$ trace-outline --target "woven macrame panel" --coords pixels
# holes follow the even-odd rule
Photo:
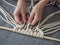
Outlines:
[[[32,37],[24,35],[11,32],[2,30],[0,30],[0,45],[60,45],[60,43],[53,41],[42,39]],[[54,6],[49,6],[47,7],[46,8],[43,14],[42,20],[51,13],[56,12],[54,11],[60,10]],[[15,8],[10,6],[2,1],[3,0],[0,0],[0,4],[3,8],[4,6],[4,9],[10,13],[13,18],[13,15],[12,14]],[[47,21],[46,23],[45,21],[45,24],[49,23],[60,20],[60,15],[58,14],[55,16],[54,16]],[[8,27],[12,27],[10,25],[5,22],[0,18],[0,25]],[[60,38],[60,31],[57,32],[51,35],[47,35],[53,37]],[[16,5],[16,2],[18,1],[14,0],[6,0],[9,2],[15,5]],[[27,4],[25,5],[29,6],[31,4],[27,2]],[[2,16],[3,14],[0,12],[0,13]],[[27,10],[26,8],[27,12],[29,11]]]

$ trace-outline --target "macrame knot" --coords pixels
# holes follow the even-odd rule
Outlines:
[[[43,38],[44,37],[44,33],[43,30],[42,32],[43,28],[39,29],[38,26],[35,30],[37,31],[37,36],[40,36],[38,37]]]
[[[49,35],[49,34],[55,33],[55,32],[60,31],[60,21],[57,21],[49,24],[44,24],[47,20],[53,16],[60,13],[60,10],[53,13],[47,16],[41,23],[39,22],[38,25],[35,28],[33,27],[33,28],[30,28],[30,24],[28,24],[28,22],[26,22],[24,25],[21,26],[21,25],[17,24],[14,20],[10,15],[8,12],[5,11],[5,9],[3,7],[0,6],[0,11],[4,15],[5,18],[3,18],[3,16],[0,15],[0,17],[3,19],[3,21],[7,22],[9,24],[15,28],[7,28],[7,27],[0,26],[1,29],[4,29],[22,34],[29,35],[34,37],[38,37],[38,38],[45,38],[45,39],[49,39],[49,40],[57,41],[60,42],[60,39],[56,39],[57,38],[49,37],[49,36],[45,36],[45,35]],[[9,5],[13,7],[16,7],[15,5],[11,4],[4,0],[3,1]],[[33,0],[31,0],[31,6],[33,8],[34,5]],[[29,10],[29,15],[31,10]],[[55,2],[53,2],[54,4]],[[30,9],[32,9],[30,8]],[[44,34],[46,34],[44,35]],[[53,1],[53,0],[52,0]]]
[[[16,31],[17,31],[17,32],[21,30],[22,28],[18,26],[15,26],[13,30],[13,32]]]

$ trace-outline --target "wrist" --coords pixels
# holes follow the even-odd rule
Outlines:
[[[20,8],[21,6],[25,6],[25,1],[23,0],[18,0],[17,4],[17,8]]]
[[[42,6],[46,6],[47,4],[50,0],[40,0],[39,3],[40,4],[42,4]]]
[[[18,2],[25,2],[25,0],[18,0]]]
[[[51,0],[41,0],[38,2],[43,2],[41,3],[46,4]]]

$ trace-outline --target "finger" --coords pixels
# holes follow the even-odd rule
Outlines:
[[[21,13],[19,10],[15,10],[13,14],[14,16],[15,21],[19,24],[22,25],[23,23]]]
[[[23,24],[23,22],[20,16],[21,15],[14,15],[14,18],[17,23],[21,25]]]
[[[29,15],[27,15],[26,20],[30,19],[29,18]]]
[[[36,15],[33,20],[31,24],[33,26],[39,21],[39,17]]]
[[[24,10],[22,13],[22,19],[25,24],[26,21],[26,16]]]
[[[34,13],[32,12],[31,12],[28,22],[31,23],[32,22],[34,17]]]

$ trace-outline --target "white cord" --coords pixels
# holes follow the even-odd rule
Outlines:
[[[44,24],[47,20],[56,14],[60,13],[60,9],[59,11],[57,11],[47,16],[40,24],[40,26]]]
[[[7,19],[7,17],[5,17],[8,21],[5,20],[2,16],[0,15],[1,18],[6,22],[14,27],[13,31],[16,31],[21,29],[18,29],[19,28],[19,26],[13,23],[13,24],[11,22],[9,22],[9,20]],[[0,8],[1,10],[0,10],[4,14],[4,17],[6,15],[7,16],[8,14],[5,14],[6,11],[0,6],[1,8]],[[43,33],[42,31],[39,31],[40,37],[43,37],[43,34],[42,34]],[[30,31],[28,28],[30,24],[27,25],[27,29],[26,30],[28,30],[28,32]],[[36,33],[34,32],[35,37],[36,36]],[[9,19],[12,19],[8,16]],[[14,25],[16,25],[15,27]],[[24,32],[21,32],[24,33]],[[4,10],[4,11],[3,10]],[[4,11],[5,11],[5,12]],[[11,21],[11,20],[10,20]],[[13,21],[12,21],[13,22]],[[13,24],[14,24],[14,25]],[[38,30],[38,29],[37,29]],[[23,30],[22,30],[23,31]],[[32,30],[31,30],[32,31]],[[29,33],[28,33],[29,34]]]
[[[60,31],[60,28],[57,29],[50,32],[45,33],[46,35],[54,33],[58,31]]]
[[[44,27],[49,28],[53,27],[57,25],[60,25],[60,21],[58,21],[51,23],[42,25],[41,27]]]
[[[45,29],[47,27],[51,29],[49,29],[45,31],[50,31],[50,30],[58,27],[50,28],[51,27],[55,26],[59,24],[60,24],[60,23],[53,22],[55,23],[53,24],[52,22],[51,24],[43,25],[47,20],[56,14],[60,13],[60,9],[59,11],[53,13],[48,16],[41,22],[40,27],[44,26],[43,27],[43,29],[39,29],[37,26],[36,30],[38,30],[40,34],[39,34],[41,38],[45,37],[42,35],[46,34],[50,34],[58,31],[60,28],[57,29],[51,32],[43,33],[43,31],[41,30]],[[5,17],[9,23],[9,21],[10,19],[11,24],[12,23],[18,27],[20,26],[18,26],[17,25],[11,17],[10,14],[9,16],[6,12],[6,14],[3,12],[5,10],[1,8],[3,11],[0,11],[5,15],[6,15],[7,14],[7,16],[6,16]],[[3,0],[4,2],[11,6],[16,7],[14,5],[7,2],[8,1]],[[17,27],[14,27],[14,31],[16,28]],[[8,21],[7,17],[8,16],[9,20]],[[34,33],[35,35],[36,37],[36,33]],[[2,16],[1,18],[3,19]],[[52,24],[53,26],[50,25]],[[26,28],[28,29],[28,27]],[[33,4],[33,3],[32,2],[32,4]],[[12,19],[12,20],[11,21],[11,19]],[[28,26],[29,26],[29,25],[28,24]],[[30,31],[28,31],[28,32],[29,32]],[[23,31],[23,33],[24,33],[24,32]],[[45,28],[44,28],[44,27],[45,27]]]
[[[14,25],[7,21],[0,15],[0,18],[4,19],[2,20],[14,27]]]
[[[49,29],[43,31],[46,32],[53,30],[54,31],[53,29],[60,28],[60,26],[56,26],[58,27],[53,27]]]
[[[4,2],[9,5],[13,7],[17,7],[16,6],[10,3],[5,0],[1,0]]]
[[[7,13],[0,5],[0,10],[4,15],[7,21],[11,23],[20,27],[21,29],[24,25],[24,24],[20,26],[20,25],[15,22],[13,18],[8,14],[10,13]]]

